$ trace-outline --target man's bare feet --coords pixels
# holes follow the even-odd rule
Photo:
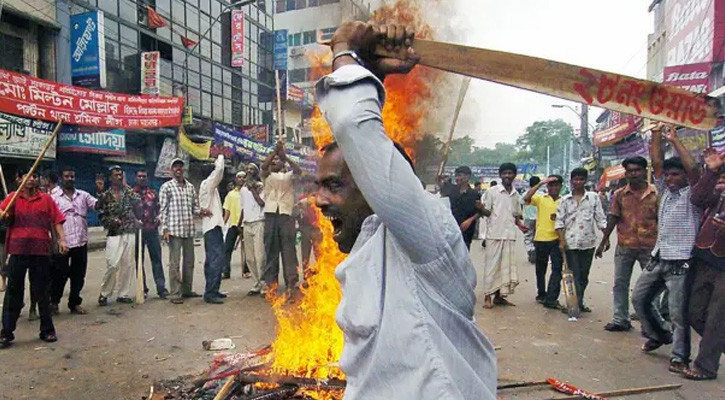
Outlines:
[[[482,306],[486,309],[492,309],[493,307],[491,296],[486,296],[484,302],[484,306]]]

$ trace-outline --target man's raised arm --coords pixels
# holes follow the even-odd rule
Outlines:
[[[445,242],[439,221],[435,220],[430,205],[433,200],[429,198],[409,164],[386,135],[383,126],[381,112],[384,100],[384,89],[378,78],[390,73],[407,73],[417,62],[411,49],[408,61],[386,59],[372,60],[370,64],[360,65],[360,55],[371,54],[371,50],[382,36],[379,30],[360,22],[346,24],[340,27],[333,38],[333,52],[337,55],[347,51],[356,51],[354,55],[336,56],[333,64],[334,72],[317,83],[317,97],[356,184],[370,206],[416,263],[425,263],[440,257],[440,245]],[[411,46],[412,31],[399,30],[386,37],[395,37],[394,42],[385,42],[394,47]]]

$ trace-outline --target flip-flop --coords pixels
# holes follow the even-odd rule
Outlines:
[[[80,315],[84,315],[88,314],[87,310],[86,310],[79,305],[80,306],[76,306],[71,309],[70,308],[70,313],[73,314]]]
[[[493,304],[498,305],[507,306],[511,306],[515,307],[516,305],[510,302],[504,298],[502,297],[498,297],[500,298],[494,298],[493,300]]]
[[[664,345],[666,344],[655,340],[649,339],[641,346],[640,350],[644,353],[649,353],[658,349]]]
[[[717,375],[712,375],[706,374],[694,368],[688,368],[690,369],[685,369],[682,373],[685,379],[696,381],[714,380],[717,379]]]

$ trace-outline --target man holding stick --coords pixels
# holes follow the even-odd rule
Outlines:
[[[40,317],[40,339],[46,342],[56,342],[57,338],[52,319],[49,296],[51,239],[50,230],[53,229],[57,235],[60,252],[65,254],[68,250],[62,225],[66,219],[48,194],[38,192],[39,179],[33,171],[20,188],[15,203],[11,205],[12,193],[0,205],[0,215],[8,223],[7,240],[7,251],[10,257],[7,269],[8,281],[4,299],[2,318],[2,330],[0,334],[0,348],[8,348],[15,338],[13,334],[23,305],[26,270],[29,274],[31,298],[37,301]],[[22,170],[18,173],[18,178],[22,179],[30,172]]]
[[[337,141],[326,147],[318,168],[316,203],[334,227],[334,239],[342,251],[351,255],[337,267],[336,275],[342,286],[343,297],[337,312],[337,321],[344,333],[345,343],[339,365],[348,377],[345,400],[372,399],[474,399],[491,400],[496,398],[496,360],[492,346],[473,321],[475,272],[459,227],[449,209],[433,195],[424,190],[403,150],[386,137],[381,114],[385,93],[381,81],[387,74],[410,72],[418,59],[410,48],[405,61],[372,56],[376,44],[384,45],[390,50],[411,47],[414,31],[394,26],[375,27],[361,22],[349,22],[339,27],[332,40],[334,72],[317,83],[317,97]]]

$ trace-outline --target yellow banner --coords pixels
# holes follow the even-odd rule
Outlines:
[[[207,141],[203,143],[196,143],[190,140],[182,126],[179,130],[179,143],[182,148],[194,158],[198,160],[204,160],[202,161],[210,160],[210,150],[212,142],[211,141]]]

